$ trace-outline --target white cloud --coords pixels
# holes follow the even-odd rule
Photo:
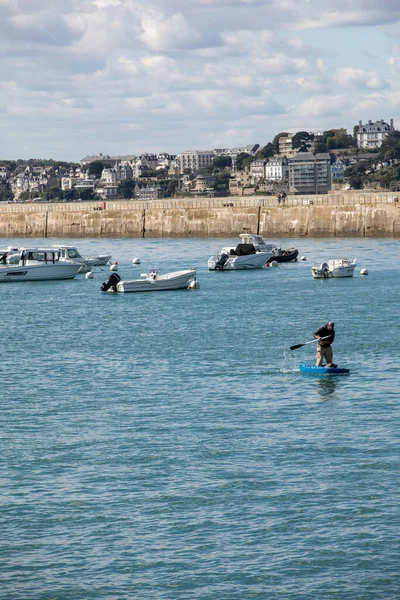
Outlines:
[[[199,44],[201,39],[199,34],[191,28],[182,14],[175,14],[168,18],[163,18],[160,16],[145,17],[141,22],[142,33],[140,35],[141,40],[145,43],[148,48],[158,51],[175,49],[183,47],[194,47]]]
[[[353,125],[360,119],[393,118],[400,122],[399,89],[400,49],[394,44],[391,54],[384,45],[384,33],[400,40],[400,6],[397,0],[336,0],[334,5],[328,0],[201,0],[194,2],[182,0],[4,0],[0,0],[0,45],[2,106],[0,120],[4,141],[3,154],[12,158],[22,155],[18,143],[24,138],[24,150],[32,156],[41,155],[49,148],[60,148],[65,153],[59,158],[79,158],[79,153],[93,153],[100,139],[112,146],[105,151],[122,153],[135,151],[130,135],[135,131],[135,141],[148,149],[162,147],[173,152],[217,139],[222,146],[227,138],[229,143],[266,142],[279,130]],[[346,48],[342,47],[341,28],[350,25],[365,32],[365,48],[359,48],[348,33]],[[382,36],[382,45],[374,47],[374,56],[367,57],[369,31]],[[313,30],[337,27],[337,44],[325,43],[323,33]],[[389,82],[384,70],[389,67],[392,75]]]
[[[386,87],[386,83],[376,72],[346,67],[347,68],[336,68],[334,79],[344,88],[353,89],[381,89],[382,87]]]

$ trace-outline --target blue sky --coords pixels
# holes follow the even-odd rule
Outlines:
[[[137,154],[145,151],[178,153],[187,149],[203,149],[269,142],[279,131],[321,130],[344,126],[350,131],[359,120],[393,119],[400,128],[400,3],[395,0],[272,0],[30,0],[0,0],[0,103],[1,159],[38,157],[77,161],[87,154]]]

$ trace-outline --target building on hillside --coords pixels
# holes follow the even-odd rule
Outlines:
[[[362,124],[362,121],[359,121],[359,128],[357,134],[357,144],[358,148],[379,148],[390,131],[394,131],[393,119],[391,119],[389,124],[382,120],[374,122],[370,120],[366,124]]]
[[[269,181],[281,181],[287,177],[288,169],[288,160],[285,155],[282,157],[276,156],[269,159],[265,167],[265,179]]]
[[[93,162],[102,162],[114,168],[117,162],[126,161],[131,161],[134,157],[134,155],[112,156],[100,154],[98,155],[89,155],[80,160],[80,164],[83,166],[87,166]]]
[[[103,185],[103,184],[110,185],[116,185],[118,180],[117,174],[117,170],[114,168],[104,168],[101,175],[100,180],[100,184]]]
[[[114,199],[118,197],[118,185],[115,183],[106,183],[103,179],[96,188],[96,193],[100,198],[105,199]]]
[[[297,154],[297,150],[293,149],[292,143],[292,139],[295,134],[293,133],[287,133],[286,135],[279,138],[279,153],[281,157],[293,158]]]
[[[215,157],[213,151],[185,151],[180,154],[178,158],[180,162],[180,172],[182,175],[186,169],[190,170],[192,172],[196,172],[200,169],[205,168],[211,166]]]
[[[265,176],[266,160],[264,159],[260,160],[255,160],[250,163],[251,184],[255,185],[261,181],[261,180],[265,180],[266,174]]]
[[[337,159],[334,163],[331,164],[332,182],[334,182],[338,180],[342,180],[344,177],[344,172],[346,168],[345,164],[341,159]]]
[[[159,186],[154,186],[142,187],[136,186],[135,191],[135,197],[142,201],[148,201],[160,199],[163,197],[163,189]]]
[[[289,160],[289,193],[300,194],[327,193],[332,187],[332,182],[330,156],[328,153],[315,154],[308,152],[299,153],[294,157]]]

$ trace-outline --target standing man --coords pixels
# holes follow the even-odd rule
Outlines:
[[[329,321],[326,325],[319,328],[312,336],[318,340],[316,359],[316,366],[322,366],[323,360],[325,358],[327,366],[331,364],[333,359],[333,351],[331,345],[335,339],[334,322]]]

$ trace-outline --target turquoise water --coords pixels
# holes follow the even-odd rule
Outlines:
[[[196,266],[201,290],[120,295],[100,293],[99,286],[110,272],[97,272],[94,280],[3,284],[0,288],[2,301],[1,426],[0,597],[8,600],[155,599],[243,600],[252,599],[392,600],[399,597],[399,345],[399,240],[290,240],[308,260],[254,272],[207,272],[207,258],[228,240],[117,240],[67,240],[88,256],[111,251],[123,278],[132,278],[154,266],[162,272]],[[330,319],[336,322],[335,361],[352,369],[351,376],[322,378],[298,373],[299,362],[314,361],[314,344],[290,353],[289,346],[311,340],[313,331]],[[356,255],[359,262],[353,279],[312,280],[310,265],[330,258]],[[141,257],[142,265],[132,266],[133,257]],[[362,267],[369,269],[369,277],[358,275]]]

